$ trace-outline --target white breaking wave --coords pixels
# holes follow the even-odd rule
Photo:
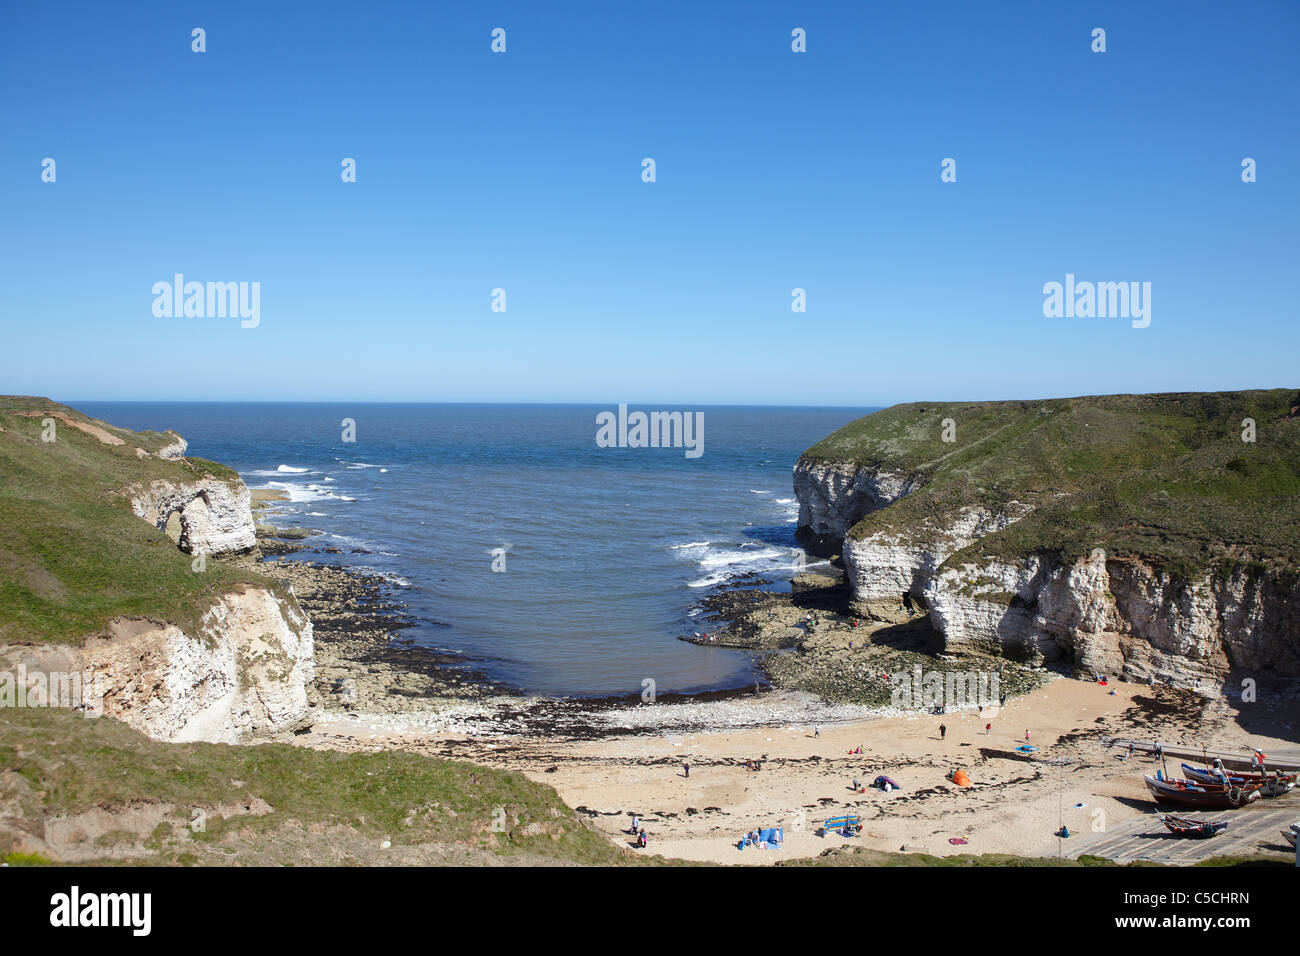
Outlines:
[[[355,501],[355,498],[339,494],[314,483],[305,485],[292,482],[270,482],[267,486],[284,492],[288,495],[290,502],[299,503],[328,499],[344,501]]]
[[[723,567],[740,564],[753,564],[772,561],[779,558],[793,564],[794,558],[793,550],[780,550],[773,548],[765,548],[760,550],[745,550],[741,553],[729,553],[716,551],[700,559],[699,563],[702,568],[708,568]]]
[[[699,542],[691,542],[669,546],[670,550],[693,549],[707,546],[712,542],[708,541],[703,541]]]
[[[705,553],[697,562],[706,575],[688,582],[688,587],[695,588],[713,587],[726,581],[752,572],[767,573],[794,570],[798,569],[800,552],[792,548],[778,548],[749,542],[728,549],[716,548]]]
[[[303,468],[282,464],[273,469],[259,469],[248,472],[249,475],[264,477],[271,477],[282,476],[288,474],[303,474],[310,473],[313,469]]]
[[[797,499],[791,498],[779,498],[775,499],[775,503],[780,504],[786,505],[795,503]]]

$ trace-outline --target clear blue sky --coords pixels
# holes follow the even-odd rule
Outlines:
[[[1300,385],[1300,3],[970,3],[320,3],[3,3],[0,13],[0,390],[74,399],[541,401],[849,404]],[[261,282],[261,327],[247,330],[228,318],[154,318],[152,285],[180,271],[188,280]],[[1042,286],[1069,273],[1091,280],[1152,282],[1152,321],[1044,318]],[[791,53],[791,28],[807,29],[808,53]],[[508,53],[489,51],[492,28],[507,29]],[[358,183],[340,182],[342,158],[358,160]],[[808,312],[791,313],[791,288],[807,289]],[[1258,161],[1258,183],[1241,182],[1242,157]],[[207,53],[191,53],[191,28],[207,30]],[[1090,52],[1092,28],[1107,30],[1107,53]],[[957,183],[939,181],[944,157],[957,159]],[[57,160],[57,183],[41,183],[42,158]],[[494,287],[507,289],[507,313],[489,310]],[[640,181],[645,156],[657,160],[657,183]]]

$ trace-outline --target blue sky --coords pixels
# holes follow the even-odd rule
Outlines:
[[[0,391],[79,399],[546,401],[854,405],[1140,391],[1297,386],[1300,257],[1300,3],[968,3],[459,3],[267,5],[255,3],[3,4],[0,13]],[[261,282],[261,323],[253,330],[227,318],[155,318],[151,286],[179,272],[189,280]],[[1042,286],[1069,273],[1082,280],[1151,282],[1151,320],[1044,318]],[[342,158],[357,159],[357,183],[340,182]],[[790,51],[792,28],[807,30],[808,53]],[[507,53],[490,52],[492,28],[507,30]],[[807,289],[807,313],[790,311],[792,288]],[[939,181],[944,157],[957,160],[957,183]],[[1241,182],[1242,158],[1257,160],[1258,182]],[[657,183],[641,182],[642,157],[656,159]],[[191,52],[192,28],[207,30],[207,53]],[[1092,28],[1106,29],[1106,53],[1090,51]],[[56,159],[57,182],[41,182],[42,158]],[[491,312],[491,290],[506,289],[507,312]]]

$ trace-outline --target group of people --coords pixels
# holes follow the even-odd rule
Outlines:
[[[642,821],[635,814],[632,821],[631,832],[634,838],[634,843],[637,848],[647,848],[648,832],[642,825]]]

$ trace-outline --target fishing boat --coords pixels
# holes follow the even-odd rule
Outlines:
[[[1168,830],[1176,836],[1196,839],[1212,837],[1228,828],[1228,821],[1201,821],[1178,817],[1171,814],[1163,814],[1159,817]]]
[[[1230,809],[1246,805],[1260,796],[1258,790],[1242,787],[1225,787],[1206,784],[1199,784],[1184,780],[1161,780],[1144,774],[1143,780],[1157,802],[1199,809]]]
[[[1297,774],[1232,772],[1224,772],[1229,786],[1243,786],[1249,788],[1259,788],[1262,797],[1276,797],[1288,792],[1296,786]],[[1194,783],[1223,786],[1223,779],[1216,770],[1199,768],[1183,763],[1181,767],[1188,780]]]
[[[1290,829],[1281,831],[1283,836],[1292,847],[1295,847],[1297,842],[1297,833],[1295,829]]]

